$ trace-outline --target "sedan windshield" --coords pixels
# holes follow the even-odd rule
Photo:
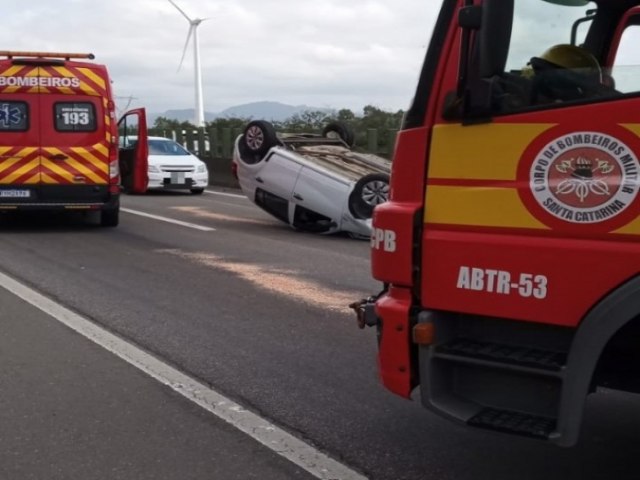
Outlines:
[[[163,140],[149,139],[148,142],[149,150],[149,154],[156,155],[181,156],[190,155],[188,151],[176,142],[168,140]]]

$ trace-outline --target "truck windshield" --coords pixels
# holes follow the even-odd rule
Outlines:
[[[580,18],[585,17],[588,10],[594,10],[597,6],[592,2],[583,7],[570,7],[552,4],[544,1],[516,0],[514,7],[514,21],[509,55],[507,61],[507,70],[520,70],[527,67],[531,58],[541,56],[546,50],[555,45],[570,44],[571,40],[572,25]],[[583,41],[589,23],[578,29],[576,44],[580,45]]]
[[[181,156],[189,155],[189,152],[177,143],[169,140],[162,140],[148,139],[149,150],[149,154],[156,155]]]

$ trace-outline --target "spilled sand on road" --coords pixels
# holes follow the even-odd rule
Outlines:
[[[217,255],[201,252],[190,253],[175,249],[163,249],[156,252],[174,255],[190,261],[232,273],[262,289],[282,295],[315,306],[343,313],[351,312],[347,305],[365,296],[362,292],[350,291],[341,291],[325,287],[314,281],[300,278],[300,273],[292,270],[281,270],[254,264],[250,264],[231,261]]]
[[[237,217],[218,213],[212,212],[200,207],[191,207],[184,206],[180,207],[173,207],[171,209],[190,214],[200,218],[229,222],[237,222],[261,225],[273,225],[273,222],[269,222],[265,220],[241,217]]]

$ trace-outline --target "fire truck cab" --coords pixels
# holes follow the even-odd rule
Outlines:
[[[371,259],[373,276],[385,284],[384,292],[358,305],[361,323],[378,327],[379,367],[384,386],[407,399],[418,386],[423,406],[468,426],[543,439],[564,447],[577,443],[586,397],[601,387],[640,393],[640,48],[640,0],[443,0],[412,104],[403,121],[392,164],[390,201],[374,209]]]
[[[133,192],[145,192],[147,184],[147,140],[129,150],[118,151],[117,129],[111,83],[105,66],[89,62],[94,56],[90,54],[26,52],[0,52],[0,76],[0,210],[75,210],[99,212],[101,226],[117,226],[119,219],[119,199],[121,184]],[[127,125],[135,125],[135,131],[146,135],[145,111],[140,109],[127,113],[121,121],[121,130],[127,130]]]

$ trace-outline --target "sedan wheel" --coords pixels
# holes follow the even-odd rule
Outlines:
[[[355,185],[353,190],[349,197],[348,207],[351,213],[355,218],[364,219],[372,218],[374,207],[389,200],[389,175],[381,173],[364,175]]]

